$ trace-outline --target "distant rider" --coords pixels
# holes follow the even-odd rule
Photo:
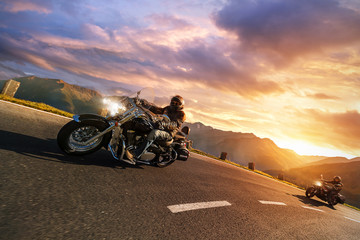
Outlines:
[[[142,105],[147,108],[152,112],[156,114],[167,115],[163,119],[155,123],[155,128],[148,134],[147,139],[143,142],[134,150],[127,150],[126,153],[127,158],[134,164],[136,159],[140,159],[141,156],[146,150],[155,140],[166,141],[171,141],[172,139],[181,127],[182,123],[186,120],[186,116],[183,110],[184,106],[184,99],[179,95],[177,95],[171,98],[170,105],[163,108],[155,106],[155,105],[143,100]]]

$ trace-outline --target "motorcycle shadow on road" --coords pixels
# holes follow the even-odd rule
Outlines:
[[[135,168],[144,169],[140,166],[136,165],[135,166],[125,163],[119,161],[115,161],[109,154],[109,152],[103,149],[95,153],[84,156],[69,156],[64,154],[58,147],[56,139],[43,139],[18,133],[0,130],[0,149],[4,149],[10,151],[12,151],[25,156],[42,160],[57,162],[68,164],[87,165],[92,165],[122,169],[131,168]],[[19,159],[23,159],[23,157],[19,157]]]
[[[316,207],[325,206],[331,209],[335,209],[334,208],[329,206],[327,203],[323,202],[320,199],[319,201],[313,198],[310,199],[305,196],[301,195],[291,195],[295,197],[296,197],[303,203],[307,205],[312,205],[310,206]]]

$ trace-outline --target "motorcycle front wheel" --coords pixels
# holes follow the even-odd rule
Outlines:
[[[107,126],[104,122],[94,121],[88,121],[85,123],[81,122],[77,122],[73,120],[62,127],[57,136],[57,142],[60,148],[64,152],[69,155],[78,155],[76,156],[84,155],[95,152],[100,149],[104,145],[108,138],[107,134],[96,139],[88,144],[83,144],[88,140],[107,128]]]
[[[308,189],[307,187],[305,194],[307,198],[310,198],[314,196],[315,194],[315,188],[313,187],[309,187]]]

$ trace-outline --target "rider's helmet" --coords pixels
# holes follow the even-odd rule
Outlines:
[[[182,110],[184,107],[185,102],[183,98],[179,95],[177,95],[171,98],[170,106],[177,110]]]
[[[341,181],[341,177],[339,176],[334,176],[333,181],[336,183],[340,183]]]

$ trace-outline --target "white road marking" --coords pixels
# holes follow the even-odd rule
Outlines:
[[[263,204],[278,205],[286,205],[286,204],[282,202],[278,202],[268,201],[259,200],[259,202]]]
[[[304,208],[317,211],[321,212],[325,212],[323,210],[314,208],[313,207],[303,206],[302,207]]]
[[[209,208],[222,207],[231,205],[229,202],[225,201],[213,201],[211,202],[201,202],[195,203],[181,204],[168,206],[168,209],[173,213],[183,212],[186,211],[202,209]]]
[[[358,220],[353,219],[351,218],[345,217],[346,219],[356,222],[360,223],[360,221]]]

